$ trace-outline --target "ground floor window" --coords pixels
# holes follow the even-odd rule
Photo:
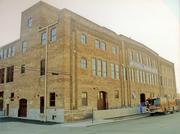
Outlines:
[[[54,92],[52,93],[50,93],[50,106],[55,106],[56,96]]]
[[[82,106],[87,106],[88,105],[87,96],[87,92],[82,92],[81,98],[82,100]]]

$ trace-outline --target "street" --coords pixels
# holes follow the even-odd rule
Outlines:
[[[50,125],[42,125],[34,124],[19,122],[0,122],[0,134],[62,134],[91,134],[179,134],[180,132],[180,112],[177,113],[165,115],[157,115],[139,119],[134,120],[130,120],[113,123],[103,124],[87,127],[62,127],[62,124]]]

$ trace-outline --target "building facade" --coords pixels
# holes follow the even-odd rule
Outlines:
[[[116,33],[104,27],[98,25],[66,9],[58,9],[43,2],[39,2],[22,13],[21,28],[20,39],[13,42],[0,48],[0,111],[7,116],[39,120],[44,120],[61,122],[70,120],[70,113],[76,112],[76,119],[86,118],[92,114],[92,110],[102,110],[143,105],[147,98],[166,96],[174,98],[176,94],[176,86],[175,79],[174,64],[161,57],[154,51],[140,43],[125,36],[116,34]]]

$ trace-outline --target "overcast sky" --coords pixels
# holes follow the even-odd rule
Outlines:
[[[138,41],[144,44],[158,53],[163,57],[175,63],[176,78],[176,82],[179,93],[180,91],[180,0],[43,0],[46,2],[58,8],[66,8],[71,10],[82,16],[91,20],[98,24],[106,27],[114,31],[119,34],[122,34]],[[4,45],[15,40],[19,38],[20,32],[21,12],[28,8],[40,0],[0,0],[0,46]]]

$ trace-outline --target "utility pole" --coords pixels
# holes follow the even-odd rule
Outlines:
[[[44,84],[44,88],[45,86],[44,91],[44,122],[47,122],[47,92],[48,88],[47,90],[48,85],[47,87],[48,81],[48,45],[49,41],[47,40],[49,40],[49,36],[47,35],[49,35],[48,30],[49,32],[49,27],[51,27],[59,23],[58,22],[57,20],[56,22],[41,28],[40,28],[39,32],[46,30],[46,42],[45,46],[46,44],[45,49],[45,75],[44,79],[45,77]]]

